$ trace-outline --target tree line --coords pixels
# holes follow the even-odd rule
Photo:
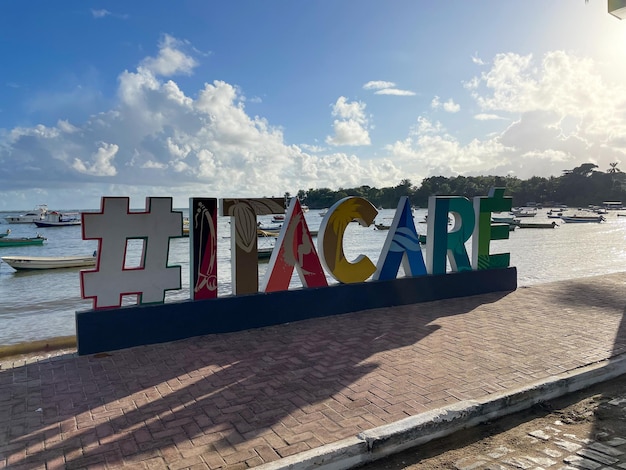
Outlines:
[[[454,177],[434,176],[423,179],[420,186],[413,185],[409,179],[404,179],[395,187],[376,188],[365,185],[353,188],[340,188],[336,190],[326,188],[299,190],[297,194],[302,203],[313,209],[328,208],[341,199],[350,196],[364,197],[377,207],[388,208],[395,208],[401,196],[408,196],[412,206],[427,207],[429,197],[436,195],[455,195],[464,196],[471,199],[475,196],[485,196],[492,187],[506,187],[505,195],[512,197],[513,206],[522,206],[532,202],[546,206],[562,204],[572,207],[586,207],[590,205],[601,205],[605,201],[626,201],[626,174],[617,167],[618,163],[612,163],[607,171],[599,171],[597,164],[585,163],[571,170],[564,170],[562,176],[546,178],[537,176],[525,180],[512,176],[458,176]],[[291,193],[285,193],[286,200],[291,197]]]

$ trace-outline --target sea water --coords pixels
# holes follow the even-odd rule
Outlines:
[[[492,241],[491,253],[511,252],[511,266],[517,267],[519,286],[626,271],[626,217],[618,217],[616,212],[608,213],[605,223],[588,223],[566,224],[557,219],[547,219],[547,210],[542,210],[536,217],[523,220],[534,223],[558,221],[559,227],[552,229],[515,229],[508,240]],[[36,271],[16,271],[5,263],[0,262],[0,345],[4,345],[75,334],[74,312],[93,308],[92,300],[81,298],[79,269],[67,269]],[[91,255],[97,248],[97,240],[83,240],[81,226],[38,228],[33,224],[5,224],[4,217],[15,213],[0,213],[0,233],[11,228],[11,237],[31,237],[40,234],[47,238],[43,246],[0,247],[0,256],[52,256]],[[352,261],[362,254],[367,256],[376,264],[388,232],[351,223],[345,232],[344,249],[347,258]],[[232,295],[230,255],[230,218],[218,217],[218,296]],[[189,238],[178,238],[170,240],[169,265],[181,265],[182,289],[168,292],[165,297],[166,302],[189,299]],[[135,241],[128,245],[127,261],[131,264],[139,262],[142,244]],[[322,220],[319,211],[311,210],[305,214],[309,230],[318,230]],[[425,210],[415,210],[414,217],[418,233],[426,233]],[[396,210],[380,210],[375,222],[390,224]],[[268,246],[276,241],[272,238],[259,238],[259,247]],[[267,268],[267,263],[260,262],[258,268],[261,281]],[[301,286],[295,270],[291,287],[296,288]],[[258,221],[271,226],[271,216],[261,216]],[[125,304],[136,302],[135,296],[123,299]],[[188,210],[180,209],[185,217]],[[328,277],[330,283],[337,282]]]

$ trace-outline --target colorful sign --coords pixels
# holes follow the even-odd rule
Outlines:
[[[192,300],[199,300],[217,297],[218,280],[217,275],[217,200],[213,198],[190,198],[190,247],[191,251],[190,270],[190,295]]]
[[[317,239],[317,251],[298,199],[292,199],[261,287],[263,293],[287,290],[295,269],[304,287],[327,287],[327,275],[345,284],[396,279],[401,265],[407,277],[446,274],[448,264],[453,272],[508,267],[510,259],[509,253],[490,254],[490,240],[508,238],[508,227],[491,223],[491,212],[509,211],[512,205],[511,197],[504,197],[504,188],[495,188],[485,197],[476,197],[473,202],[462,196],[434,196],[429,199],[427,226],[427,245],[421,246],[407,197],[400,198],[395,216],[376,265],[364,254],[352,261],[348,260],[342,247],[346,227],[355,220],[366,228],[373,224],[378,212],[370,202],[360,197],[348,197],[339,201],[329,209],[321,224]],[[129,212],[129,198],[103,197],[100,213],[83,213],[83,239],[98,239],[98,262],[94,270],[81,272],[82,298],[94,298],[94,309],[119,307],[123,295],[136,294],[140,303],[163,302],[165,290],[180,289],[180,266],[167,266],[169,238],[182,236],[182,213],[173,211],[171,198],[148,198],[145,212]],[[279,198],[221,199],[220,215],[231,217],[231,260],[233,295],[258,293],[257,215],[284,214],[284,200]],[[190,288],[192,300],[217,298],[217,200],[212,198],[191,198],[190,203]],[[140,266],[128,269],[124,264],[127,242],[134,238],[143,240],[144,247]],[[472,262],[465,247],[471,237],[472,241]]]
[[[83,298],[92,298],[94,302],[94,309],[121,307],[122,297],[129,295],[137,295],[140,304],[158,303],[163,302],[166,290],[181,289],[181,267],[167,265],[170,238],[182,236],[182,212],[172,211],[172,198],[146,198],[146,212],[131,212],[129,208],[129,197],[103,197],[100,212],[94,213],[82,213],[82,239],[98,239],[97,262],[95,270],[81,271],[81,294]],[[142,241],[143,247],[139,266],[127,266],[126,254],[128,241],[133,239]]]

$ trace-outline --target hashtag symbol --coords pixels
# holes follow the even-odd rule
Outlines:
[[[172,212],[172,198],[147,198],[145,212],[129,212],[129,197],[103,197],[100,213],[82,213],[83,240],[98,239],[98,262],[95,270],[81,271],[81,286],[82,298],[94,298],[94,309],[121,307],[122,297],[126,295],[136,295],[140,304],[163,302],[166,290],[181,289],[181,266],[167,266],[169,238],[182,236],[182,212]],[[125,262],[128,239],[143,239],[143,250],[139,267],[125,268]]]

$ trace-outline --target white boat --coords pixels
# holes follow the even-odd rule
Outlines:
[[[574,215],[572,216],[561,216],[561,220],[567,223],[600,223],[606,220],[602,215],[594,216],[584,216]]]
[[[512,210],[511,212],[515,217],[520,218],[524,217],[525,218],[535,217],[537,215],[537,211],[535,210]]]
[[[49,257],[19,256],[5,256],[0,258],[4,262],[16,270],[40,270],[66,268],[91,267],[96,265],[96,253],[90,256],[71,256]]]
[[[53,227],[72,226],[81,225],[81,221],[80,214],[76,213],[67,213],[63,214],[56,211],[51,211],[46,214],[41,220],[35,220],[34,222],[37,227]]]
[[[493,223],[500,223],[513,224],[517,222],[514,216],[492,216],[491,219]]]
[[[48,211],[47,205],[43,204],[34,208],[33,210],[23,214],[14,216],[9,216],[5,217],[6,221],[11,224],[26,223],[33,223],[40,220],[44,219]]]

